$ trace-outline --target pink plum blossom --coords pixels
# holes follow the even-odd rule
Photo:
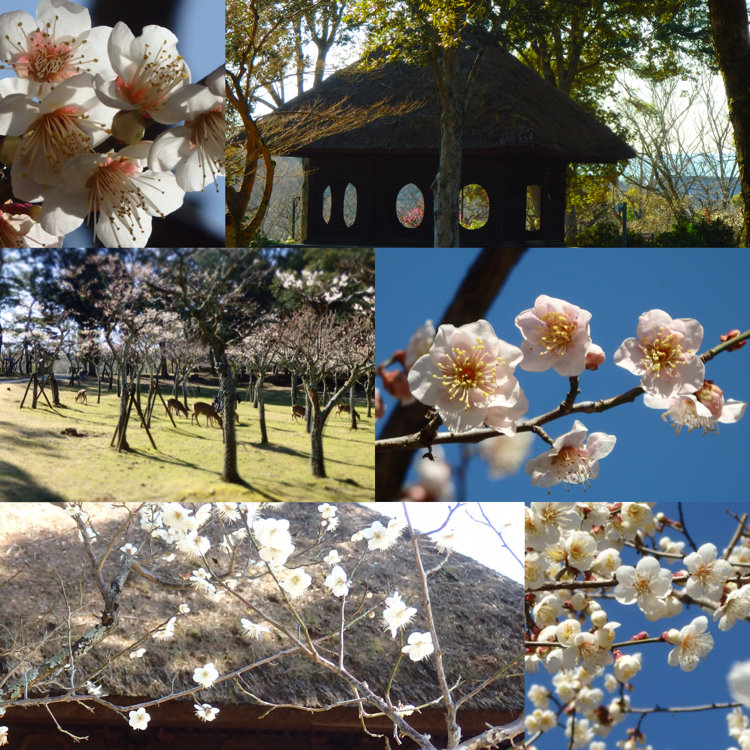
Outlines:
[[[523,358],[520,367],[526,371],[539,372],[552,368],[561,375],[570,377],[580,374],[585,368],[587,352],[592,344],[589,331],[591,313],[563,300],[540,294],[536,299],[534,307],[521,312],[514,321],[525,339],[522,344]]]
[[[419,358],[409,372],[408,381],[412,394],[423,403],[435,407],[449,431],[459,432],[478,427],[490,416],[494,428],[512,433],[516,429],[511,421],[522,415],[517,412],[526,401],[513,373],[522,356],[521,350],[497,337],[491,325],[485,319],[456,328],[449,324],[440,326],[429,353]]]
[[[159,122],[173,123],[183,119],[172,112],[161,113],[169,96],[191,81],[187,64],[177,51],[177,37],[168,29],[155,25],[145,26],[140,37],[135,37],[126,24],[119,22],[113,29],[108,42],[109,56],[116,78],[96,75],[95,84],[99,97],[110,106],[123,110],[134,110]]]
[[[44,95],[61,82],[80,73],[111,73],[106,47],[111,28],[103,26],[92,28],[88,9],[66,0],[40,0],[37,10],[36,19],[24,11],[14,11],[0,15],[0,61],[11,66],[19,78],[0,81],[0,96],[12,93],[22,93],[32,96]]]
[[[598,460],[610,454],[615,444],[617,437],[600,432],[593,433],[587,437],[587,428],[576,419],[571,430],[553,441],[553,447],[543,454],[527,462],[525,471],[530,475],[533,486],[549,487],[559,483],[572,484],[581,484],[596,478],[599,472]]]
[[[662,416],[665,421],[669,420],[678,435],[684,426],[689,432],[695,429],[702,430],[703,434],[717,431],[717,423],[734,423],[743,417],[748,403],[732,399],[724,399],[722,389],[709,380],[705,380],[703,386],[694,393],[687,393],[664,398],[649,394],[644,395],[644,403],[647,407],[666,410]]]
[[[688,318],[672,319],[665,311],[654,309],[639,316],[636,338],[626,339],[614,354],[615,364],[641,377],[641,385],[647,393],[665,398],[700,388],[703,382],[705,369],[703,361],[695,354],[703,339],[703,327],[694,319]]]
[[[82,154],[69,161],[61,173],[62,185],[52,188],[48,193],[42,208],[41,225],[49,233],[64,235],[79,227],[89,215],[96,213],[94,232],[105,247],[145,247],[151,232],[152,217],[168,215],[182,205],[184,192],[177,184],[174,174],[167,172],[155,172],[145,169],[150,143],[143,141],[113,154]]]

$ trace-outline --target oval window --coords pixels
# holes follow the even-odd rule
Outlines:
[[[356,220],[357,210],[357,192],[356,188],[352,183],[348,183],[345,190],[344,197],[344,204],[343,209],[344,221],[347,227],[351,228]]]
[[[418,228],[424,219],[425,205],[423,193],[417,185],[410,183],[401,188],[396,197],[396,211],[399,222],[406,228]]]
[[[460,196],[460,208],[459,221],[461,226],[468,230],[475,230],[484,227],[487,223],[489,218],[490,204],[489,197],[486,190],[480,184],[472,184],[466,185],[461,189]]]
[[[322,218],[327,225],[330,222],[332,206],[331,191],[330,185],[324,189],[322,197]]]

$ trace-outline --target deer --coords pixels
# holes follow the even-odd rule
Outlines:
[[[169,398],[166,406],[167,412],[171,414],[174,410],[175,413],[182,414],[187,418],[188,416],[188,410],[178,399],[174,398]]]
[[[193,405],[193,413],[191,417],[191,425],[195,421],[200,426],[198,416],[202,415],[206,416],[206,422],[207,426],[213,423],[214,420],[218,421],[219,427],[223,427],[223,422],[221,416],[217,413],[212,404],[210,404],[203,402],[195,402]]]
[[[306,413],[306,407],[302,405],[294,404],[291,410],[292,419],[295,420],[300,417],[304,417]]]
[[[338,404],[336,408],[336,413],[338,417],[342,414],[351,414],[350,407],[348,404]],[[362,419],[358,413],[355,408],[354,413],[355,419]]]
[[[87,393],[86,389],[80,389],[75,397],[75,402],[79,402],[87,405]]]

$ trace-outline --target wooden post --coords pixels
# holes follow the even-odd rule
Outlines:
[[[140,418],[142,426],[145,430],[154,449],[158,450],[144,417],[139,400],[132,394],[131,398],[134,403],[136,407],[137,412]]]

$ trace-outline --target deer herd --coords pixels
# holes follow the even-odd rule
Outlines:
[[[206,426],[213,426],[215,422],[218,423],[219,428],[223,428],[223,420],[212,404],[198,401],[193,404],[193,412],[190,416],[191,424],[196,424],[200,427],[199,416],[206,416]],[[187,419],[189,415],[190,405],[184,405],[178,398],[170,397],[166,402],[166,410],[171,415],[182,415]],[[304,418],[306,414],[306,406],[298,404],[294,404],[291,409],[292,419]],[[349,404],[338,404],[335,409],[337,416],[350,415],[351,411]],[[87,404],[87,392],[85,388],[78,391],[75,397],[75,403]],[[362,419],[355,408],[354,413],[354,419]],[[235,422],[239,425],[239,416],[235,410]]]

